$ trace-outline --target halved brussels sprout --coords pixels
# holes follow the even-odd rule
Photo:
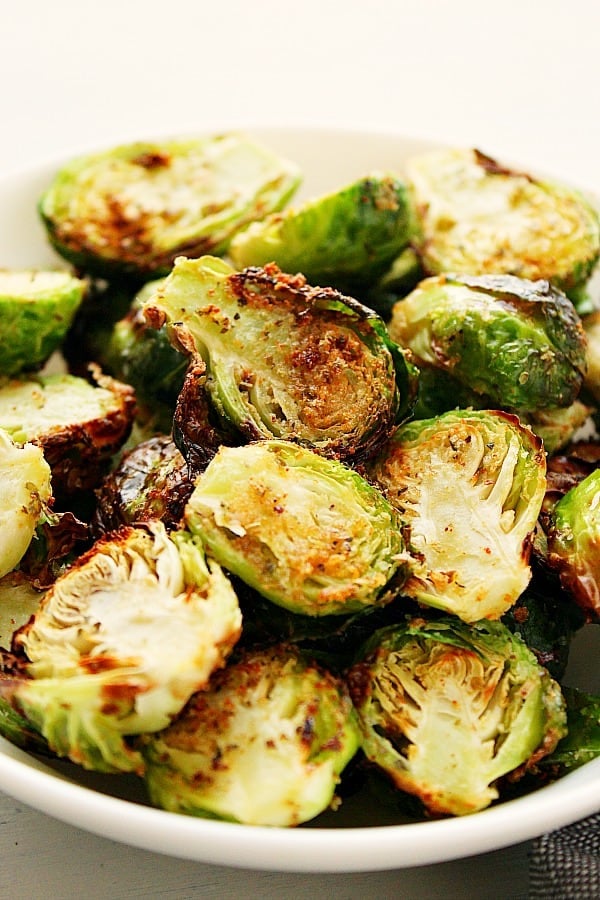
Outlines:
[[[390,334],[393,340],[412,351],[417,362],[443,369],[476,393],[487,395],[495,405],[530,411],[542,408],[569,406],[578,397],[586,367],[586,341],[581,322],[569,300],[546,282],[531,282],[511,276],[444,275],[424,280],[408,297],[394,305]]]
[[[403,626],[394,626],[375,634],[367,645],[363,659],[349,671],[349,684],[363,733],[362,746],[367,758],[383,769],[399,789],[418,796],[430,813],[462,815],[482,810],[498,797],[497,781],[506,774],[524,770],[552,751],[566,731],[565,703],[559,686],[540,665],[525,644],[501,623],[482,622],[470,626],[448,619],[430,623],[416,618]]]
[[[205,256],[201,260],[178,259],[170,276],[146,305],[146,316],[156,328],[168,323],[173,341],[193,356],[202,356],[207,366],[207,390],[218,413],[236,426],[248,439],[275,438],[293,440],[324,453],[344,458],[368,452],[386,436],[399,413],[409,404],[411,391],[407,359],[396,356],[382,320],[371,310],[332,289],[310,288],[302,276],[284,275],[275,265],[236,272],[221,260]],[[400,373],[397,385],[395,363]]]
[[[92,487],[98,482],[106,464],[127,438],[132,424],[135,401],[133,388],[103,375],[93,366],[92,373],[95,384],[76,376],[61,374],[31,377],[26,380],[13,380],[0,383],[0,427],[9,433],[15,443],[20,444],[30,441],[40,446],[51,469],[53,490],[56,497]]]
[[[74,159],[59,172],[40,200],[39,210],[51,241],[57,251],[81,269],[102,275],[126,274],[146,280],[154,275],[167,274],[176,256],[184,253],[189,256],[224,252],[234,233],[250,222],[281,208],[297,188],[300,178],[298,168],[245,135],[229,134],[206,138],[174,140],[157,143],[139,142]]]
[[[52,497],[50,469],[40,448],[29,442],[17,447],[5,429],[0,428],[0,482],[2,486],[0,505],[0,577],[4,576],[17,566],[25,553],[33,537],[44,507]]]
[[[359,747],[359,733],[354,711],[344,684],[290,647],[278,647],[248,654],[213,677],[209,689],[193,696],[182,714],[165,731],[141,738],[141,748],[147,764],[145,779],[152,801],[166,810],[257,825],[294,826],[312,818],[329,807],[341,772]]]
[[[142,442],[124,455],[116,468],[104,478],[96,493],[98,499],[94,525],[99,532],[109,532],[122,526],[155,519],[162,520],[168,529],[176,526],[181,520],[185,505],[193,489],[193,483],[189,478],[185,460],[169,436],[158,435]]]
[[[346,288],[354,284],[370,284],[380,276],[407,245],[414,232],[414,223],[406,185],[395,177],[387,174],[373,174],[327,195],[309,200],[298,207],[268,217],[252,224],[234,238],[228,251],[235,267],[260,266],[275,261],[283,271],[292,273],[302,272],[310,283]]]
[[[168,536],[161,522],[150,522],[141,527],[125,527],[100,541],[48,590],[35,617],[14,638],[12,647],[27,654],[29,679],[16,684],[12,704],[43,734],[52,750],[88,768],[104,771],[143,771],[141,755],[128,744],[125,736],[165,728],[194,692],[205,687],[212,672],[223,664],[241,631],[241,617],[234,589],[217,564],[206,561],[200,542],[184,531]]]
[[[64,271],[0,270],[0,374],[10,376],[25,370],[33,370],[41,367],[61,344],[83,299],[86,289],[85,282]]]
[[[551,514],[548,532],[548,563],[559,572],[561,582],[581,607],[595,619],[600,619],[600,468],[597,468],[570,490],[556,503]]]
[[[595,209],[578,191],[558,184],[537,180],[529,175],[508,169],[477,150],[463,149],[442,149],[416,157],[408,162],[406,170],[421,227],[421,235],[418,245],[425,269],[432,274],[447,272],[471,272],[477,274],[510,274],[529,279],[547,279],[567,291],[587,280],[600,253],[600,223]]]
[[[367,474],[384,492],[410,529],[410,551],[416,560],[402,592],[427,605],[453,613],[466,622],[500,618],[517,599],[532,578],[529,563],[532,538],[544,495],[546,463],[541,441],[514,416],[500,411],[472,411],[452,411],[430,420],[415,420],[399,428],[378,457],[368,463]]]
[[[236,448],[222,447],[197,481],[185,512],[185,520],[192,533],[200,535],[207,548],[221,564],[273,602],[298,613],[315,616],[350,613],[382,602],[380,595],[392,577],[404,578],[406,557],[399,518],[383,495],[352,470],[337,461],[325,459],[306,449],[284,441],[263,441]]]

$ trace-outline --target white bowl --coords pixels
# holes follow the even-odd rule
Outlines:
[[[600,810],[600,758],[556,782],[520,799],[508,801],[471,816],[434,821],[400,823],[378,806],[376,799],[360,792],[343,802],[341,811],[324,815],[308,826],[292,829],[253,827],[177,815],[149,807],[137,780],[126,776],[103,776],[87,773],[68,763],[43,763],[0,739],[0,788],[23,802],[64,821],[109,838],[157,852],[209,863],[261,869],[316,872],[344,872],[388,869],[429,864],[485,852],[538,836]],[[332,189],[373,170],[401,169],[404,159],[432,145],[398,135],[327,130],[255,129],[251,132],[274,149],[296,161],[306,173],[301,195],[310,196]],[[60,164],[56,162],[0,179],[0,267],[56,265],[57,258],[48,246],[35,204]],[[568,678],[569,684],[600,693],[598,668],[600,628],[584,628],[573,644]]]

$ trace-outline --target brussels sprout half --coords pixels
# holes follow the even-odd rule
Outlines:
[[[561,582],[581,607],[597,621],[600,617],[600,468],[597,468],[564,495],[555,505],[551,515],[551,523],[548,529],[548,563],[559,572]]]
[[[399,789],[418,796],[431,813],[461,815],[482,810],[498,797],[497,780],[508,773],[527,768],[552,751],[565,732],[565,704],[559,686],[539,664],[525,643],[500,623],[481,622],[471,627],[449,619],[430,623],[415,618],[404,626],[393,626],[375,634],[367,645],[363,659],[349,671],[349,685],[362,728],[362,747],[368,759],[383,769]]]
[[[416,420],[400,427],[379,456],[368,464],[367,474],[384,492],[410,529],[410,551],[417,560],[403,588],[404,593],[427,605],[453,613],[466,622],[500,618],[526,588],[532,574],[529,565],[532,537],[544,496],[546,463],[541,442],[512,415],[498,411],[451,411],[431,420]]]
[[[394,306],[390,330],[391,339],[412,351],[417,362],[443,369],[471,390],[489,397],[494,405],[530,411],[552,407],[567,407],[578,397],[586,367],[586,341],[581,322],[569,300],[546,282],[531,282],[511,276],[490,276],[444,275],[425,280],[407,297]]]
[[[228,251],[235,267],[261,266],[274,261],[287,273],[302,272],[309,282],[343,288],[356,284],[370,284],[380,276],[407,245],[414,232],[414,223],[406,186],[395,177],[385,174],[373,174],[325,196],[309,200],[297,208],[273,215],[252,224],[234,238]]]
[[[93,384],[83,378],[66,374],[57,374],[0,382],[0,428],[8,432],[15,443],[22,444],[29,441],[40,446],[51,469],[54,496],[69,495],[79,490],[91,488],[98,483],[106,465],[112,456],[126,440],[132,424],[135,400],[132,388],[101,374],[96,367],[92,367]]]
[[[166,810],[257,825],[293,826],[312,818],[330,806],[341,771],[359,748],[359,734],[355,714],[346,689],[342,683],[291,648],[279,647],[247,654],[213,677],[209,689],[193,696],[181,716],[162,733],[142,736],[141,747],[147,765],[145,778],[152,801]]]
[[[421,236],[417,243],[425,269],[432,274],[447,272],[471,272],[477,274],[510,274],[529,279],[547,279],[565,290],[573,289],[587,280],[600,253],[600,225],[597,213],[588,201],[576,190],[553,183],[539,181],[526,174],[510,170],[476,150],[462,149],[444,149],[416,157],[408,162],[406,170],[420,222]]]
[[[10,376],[26,370],[39,369],[61,344],[83,299],[86,289],[85,282],[66,272],[48,271],[0,270],[0,374]]]
[[[199,477],[184,514],[188,529],[199,535],[215,558],[225,567],[275,603],[294,612],[315,616],[346,614],[377,604],[384,588],[394,574],[398,580],[405,577],[406,560],[400,522],[390,503],[358,474],[337,461],[322,458],[311,451],[283,441],[264,441],[236,448],[222,448]]]
[[[88,768],[103,771],[143,771],[141,756],[126,741],[124,736],[165,728],[194,692],[205,686],[212,672],[222,664],[242,631],[239,604],[230,583],[216,563],[206,562],[200,542],[184,531],[168,536],[160,521],[136,527],[125,527],[100,541],[48,590],[34,619],[14,636],[13,647],[27,654],[29,679],[16,685],[13,705],[43,734],[52,750]]]
[[[389,432],[398,415],[405,411],[412,397],[413,376],[406,358],[395,353],[382,320],[372,311],[335,290],[309,287],[302,276],[284,275],[275,265],[236,272],[217,258],[205,257],[198,260],[178,259],[170,276],[146,305],[146,316],[157,328],[167,323],[174,343],[193,356],[202,356],[207,367],[207,390],[218,413],[251,440],[272,437],[296,441],[328,455],[344,458],[369,453]]]
[[[167,274],[176,255],[198,256],[205,252],[223,253],[234,233],[250,222],[282,207],[298,186],[300,178],[297,167],[244,135],[229,134],[206,138],[126,145],[72,160],[59,172],[40,200],[39,211],[55,249],[82,270],[101,275],[130,275],[145,280],[155,275]]]
[[[52,498],[50,469],[40,448],[30,443],[25,443],[20,447],[15,445],[7,432],[0,427],[0,481],[2,488],[0,503],[0,578],[16,567],[25,553],[33,537],[44,507]]]

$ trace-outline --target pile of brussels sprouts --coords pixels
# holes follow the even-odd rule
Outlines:
[[[600,397],[600,318],[589,282],[600,253],[600,223],[595,209],[577,191],[510,170],[476,150],[442,150],[422,155],[397,172],[374,172],[329,194],[287,207],[302,178],[296,166],[242,134],[134,144],[73,160],[58,173],[38,203],[49,241],[71,267],[67,271],[0,271],[0,467],[4,485],[0,513],[0,734],[27,750],[105,773],[131,773],[144,781],[150,801],[169,810],[251,824],[289,826],[309,821],[366,781],[393,806],[421,816],[464,815],[553,779],[600,754],[600,699],[563,683],[571,639],[582,626],[600,623],[600,445],[593,428]]]

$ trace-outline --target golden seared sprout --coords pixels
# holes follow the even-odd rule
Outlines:
[[[141,748],[146,761],[146,782],[152,801],[166,810],[257,825],[295,826],[314,817],[330,806],[340,774],[359,747],[359,733],[355,714],[345,685],[291,648],[279,647],[249,653],[214,676],[208,689],[193,696],[182,714],[164,731],[141,738]]]
[[[600,468],[596,468],[582,480],[565,493],[552,509],[548,527],[548,563],[558,571],[562,584],[589,616],[595,620],[600,619]]]
[[[50,501],[52,496],[50,468],[41,449],[29,442],[24,442],[22,446],[15,444],[7,431],[0,427],[0,482],[2,486],[0,504],[0,577],[4,576],[17,566],[29,547],[45,505]]]
[[[23,371],[41,368],[55,350],[59,348],[85,295],[86,283],[67,272],[54,271],[0,270],[0,374],[10,376]]]
[[[157,435],[141,442],[123,456],[117,467],[105,477],[96,492],[97,502],[95,525],[100,532],[108,532],[126,524],[158,519],[164,522],[167,528],[172,528],[180,522],[187,501],[193,489],[193,483],[189,477],[186,462],[170,437],[166,435]]]
[[[416,362],[442,369],[475,393],[486,395],[494,406],[508,407],[525,411],[569,406],[578,396],[586,369],[586,340],[581,321],[569,300],[546,282],[533,282],[509,276],[442,275],[424,280],[409,296],[395,304],[389,330],[393,340],[412,351]]]
[[[463,149],[443,149],[415,157],[407,163],[406,171],[420,223],[421,236],[417,243],[425,269],[431,274],[446,272],[468,272],[476,274],[509,274],[528,279],[546,279],[568,292],[587,280],[600,253],[600,225],[597,212],[582,194],[572,188],[536,179],[527,174],[510,170],[477,150]]]
[[[539,664],[524,642],[499,622],[481,622],[471,626],[450,619],[428,622],[418,618],[404,625],[393,626],[375,634],[367,644],[363,658],[349,671],[349,684],[362,729],[362,748],[368,759],[383,769],[397,787],[420,798],[430,813],[460,815],[473,813],[486,807],[499,796],[497,780],[509,773],[521,773],[551,751],[566,732],[565,702],[559,686]]]
[[[37,444],[43,451],[52,472],[53,491],[55,495],[68,495],[78,490],[93,487],[99,480],[107,464],[129,435],[133,419],[135,399],[132,388],[101,374],[93,369],[94,383],[70,374],[56,374],[16,379],[0,383],[0,428],[4,429],[18,446],[30,441]]]
[[[383,590],[394,575],[399,580],[406,576],[406,557],[399,518],[384,496],[356,473],[337,461],[325,459],[306,449],[284,441],[263,441],[237,448],[222,447],[199,478],[184,513],[188,529],[200,536],[209,550],[220,563],[273,602],[294,612],[312,616],[334,615],[355,612],[378,604]]]
[[[454,614],[466,622],[499,618],[512,606],[531,580],[531,570],[529,565],[532,537],[544,497],[546,464],[541,441],[514,416],[500,411],[456,410],[428,420],[416,420],[400,427],[377,458],[368,464],[368,475],[382,490],[410,528],[410,551],[416,561],[402,592],[425,604]]]
[[[138,752],[131,748],[126,736],[165,728],[194,692],[205,687],[213,671],[223,665],[241,630],[241,616],[235,592],[218,565],[205,559],[200,542],[184,531],[169,536],[161,522],[150,522],[141,527],[126,527],[99,541],[50,587],[35,618],[14,638],[15,649],[26,653],[28,679],[17,686],[13,704],[43,735],[54,752],[91,769],[102,771],[143,771],[143,763]]]
[[[297,167],[243,134],[228,134],[213,137],[129,144],[74,159],[60,170],[40,200],[39,211],[55,249],[79,268],[99,275],[124,274],[146,280],[155,275],[167,274],[177,255],[197,256],[209,252],[219,254],[225,251],[233,235],[248,223],[282,207],[298,186],[300,177]]]
[[[413,395],[414,373],[405,357],[391,343],[381,318],[355,300],[332,289],[309,287],[302,276],[284,275],[275,265],[236,272],[223,261],[210,256],[195,260],[179,258],[164,285],[146,302],[146,316],[156,328],[167,324],[173,342],[194,357],[202,357],[206,366],[206,388],[217,413],[249,439],[274,438],[294,441],[328,455],[346,458],[368,454],[388,433],[398,416],[405,414]]]
[[[228,251],[235,267],[261,266],[275,261],[283,271],[293,273],[302,272],[310,283],[346,288],[355,284],[371,284],[384,272],[408,244],[414,232],[413,214],[405,184],[393,175],[374,173],[325,196],[310,199],[297,207],[270,216],[251,225],[234,238]]]

